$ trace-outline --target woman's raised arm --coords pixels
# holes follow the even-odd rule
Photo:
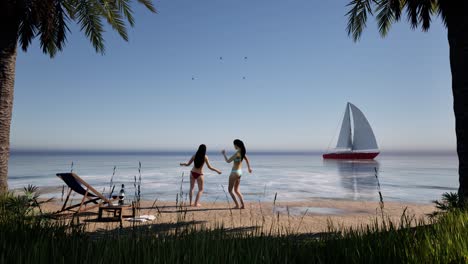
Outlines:
[[[229,163],[231,163],[235,158],[237,154],[236,152],[233,156],[232,155],[229,159],[226,155],[226,151],[224,150],[222,150],[222,153],[226,162]]]
[[[190,160],[186,163],[180,163],[180,166],[190,166],[194,160],[194,157],[196,156],[192,156]]]

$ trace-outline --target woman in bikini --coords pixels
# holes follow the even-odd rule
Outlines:
[[[194,165],[191,171],[190,180],[190,193],[189,191],[190,206],[192,206],[192,200],[193,192],[195,184],[195,181],[197,181],[198,187],[198,192],[195,201],[194,205],[197,207],[202,206],[199,202],[204,189],[203,188],[204,183],[203,172],[203,166],[206,162],[207,167],[211,170],[221,174],[221,171],[213,167],[212,167],[206,154],[206,146],[203,144],[199,146],[199,147],[195,155],[191,157],[191,159],[186,163],[180,163],[180,166],[190,166],[194,161]]]
[[[236,150],[235,154],[229,158],[226,156],[226,152],[224,149],[222,152],[226,162],[229,163],[234,162],[231,173],[229,179],[229,184],[228,189],[230,194],[236,205],[235,208],[238,209],[238,208],[243,209],[245,208],[243,197],[239,190],[240,181],[242,174],[242,161],[245,159],[249,173],[253,172],[252,171],[248,157],[246,155],[246,150],[244,144],[241,140],[237,139],[233,142]],[[240,208],[238,201],[237,203],[236,194],[240,201],[241,205]]]

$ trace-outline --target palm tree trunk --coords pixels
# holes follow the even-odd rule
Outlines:
[[[10,128],[13,105],[13,100],[15,73],[15,68],[17,51],[18,29],[18,20],[12,16],[12,10],[8,8],[2,8],[0,15],[0,33],[1,31],[0,40],[0,194],[5,193],[8,189],[8,168],[9,154]],[[5,1],[0,7],[5,7]]]
[[[463,0],[463,8],[459,7],[452,13],[447,25],[448,31],[448,40],[450,48],[450,61],[452,77],[452,87],[454,103],[453,105],[455,117],[455,122],[457,142],[457,151],[459,162],[459,188],[458,193],[462,205],[468,205],[468,16],[465,14],[467,5]]]

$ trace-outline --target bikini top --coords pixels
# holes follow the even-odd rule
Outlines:
[[[240,162],[242,159],[240,157],[236,157],[235,159],[234,157],[234,162]]]

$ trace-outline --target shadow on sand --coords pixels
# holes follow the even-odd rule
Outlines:
[[[135,235],[142,236],[156,236],[176,234],[180,234],[196,232],[195,230],[204,230],[199,228],[201,226],[207,223],[207,221],[181,221],[173,223],[165,223],[143,224],[136,223],[135,225],[130,226],[121,228],[113,229],[98,229],[88,234],[93,238],[97,238],[106,236],[121,235],[131,236]],[[214,231],[221,231],[227,234],[236,234],[252,232],[262,227],[258,226],[244,226],[246,227],[224,228],[224,227],[205,229],[205,230]]]

